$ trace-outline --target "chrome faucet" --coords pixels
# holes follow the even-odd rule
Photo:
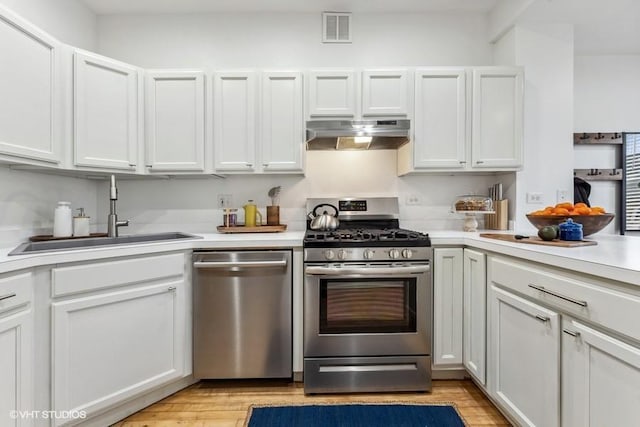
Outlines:
[[[124,220],[118,221],[117,216],[116,210],[117,190],[116,184],[115,175],[111,175],[110,182],[110,212],[108,216],[108,237],[118,237],[118,227],[125,226],[129,226],[129,220]]]

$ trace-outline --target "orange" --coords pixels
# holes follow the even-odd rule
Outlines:
[[[567,215],[569,214],[569,210],[567,208],[561,207],[555,207],[552,212],[556,215]]]
[[[592,209],[586,206],[582,206],[584,207],[579,207],[575,209],[576,214],[579,215],[587,215],[591,214],[592,210]]]
[[[588,207],[585,203],[581,202],[579,202],[574,205],[574,208],[587,207]]]
[[[599,206],[593,206],[595,207],[591,207],[591,211],[594,212],[604,213],[606,212],[604,208]]]
[[[564,202],[556,204],[555,208],[564,208],[568,210],[572,210],[574,207],[572,203],[568,202]]]

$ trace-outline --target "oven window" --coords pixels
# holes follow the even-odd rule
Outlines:
[[[319,328],[321,334],[382,333],[416,332],[416,279],[412,278],[402,279],[324,279],[320,281],[320,323]]]

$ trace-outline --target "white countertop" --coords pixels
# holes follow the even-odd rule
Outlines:
[[[570,248],[552,247],[522,243],[514,243],[479,237],[479,233],[456,231],[429,232],[433,246],[466,246],[537,262],[640,286],[640,237],[609,235],[590,235],[588,239],[597,241],[599,245]],[[22,242],[3,244],[4,248],[0,248],[0,273],[38,266],[62,263],[94,260],[105,258],[141,255],[178,250],[211,249],[302,247],[304,231],[291,232],[231,234],[211,233],[197,234],[202,239],[182,239],[178,241],[166,241],[150,243],[132,244],[36,254],[13,256],[6,255]]]
[[[438,231],[429,233],[432,240],[432,245],[463,245],[538,262],[553,266],[602,277],[620,281],[640,286],[640,237],[612,235],[598,235],[588,236],[587,239],[596,241],[598,245],[568,248],[547,246],[524,243],[517,243],[479,237],[484,231],[474,233],[458,231]]]

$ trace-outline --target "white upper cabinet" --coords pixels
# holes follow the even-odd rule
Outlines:
[[[395,70],[364,70],[362,73],[362,116],[406,116],[409,112],[408,85],[407,70],[403,69],[397,69]]]
[[[308,113],[311,118],[330,117],[349,117],[353,118],[357,115],[356,106],[356,73],[352,70],[336,70],[332,71],[309,71],[308,76]]]
[[[257,103],[256,90],[256,72],[219,72],[214,74],[213,103],[214,162],[216,171],[254,171],[256,154],[256,107]]]
[[[302,76],[301,72],[265,71],[260,73],[256,72],[220,72],[214,74],[213,104],[214,165],[217,172],[299,172],[303,170],[303,113]]]
[[[414,161],[414,168],[461,169],[466,168],[466,147],[467,143],[466,122],[466,76],[464,68],[449,68],[447,69],[420,69],[416,71],[415,80]]]
[[[62,105],[61,44],[49,35],[0,6],[0,155],[4,155],[56,164],[61,160]]]
[[[398,158],[398,168],[399,174],[417,171],[445,171],[514,170],[522,166],[523,138],[523,70],[518,67],[491,67],[455,68],[430,67],[417,70],[415,74],[415,111],[413,124],[414,134],[412,145],[401,147]]]
[[[156,171],[204,171],[205,133],[205,76],[203,71],[184,71],[154,70],[146,72],[145,132],[146,138],[146,165],[152,173]]]
[[[138,142],[138,69],[127,64],[84,51],[76,50],[74,57],[74,104],[75,166],[135,171]]]
[[[308,109],[307,114],[309,119],[374,119],[379,117],[398,118],[406,118],[410,113],[408,74],[407,69],[366,69],[361,72],[349,68],[349,70],[313,70],[308,73]]]
[[[304,140],[303,117],[302,72],[279,72],[275,71],[262,73],[262,102],[260,132],[262,165],[263,171],[299,171],[303,169]]]
[[[522,69],[514,67],[482,67],[473,69],[472,146],[472,167],[477,168],[515,168],[522,165],[523,125],[523,74]]]

